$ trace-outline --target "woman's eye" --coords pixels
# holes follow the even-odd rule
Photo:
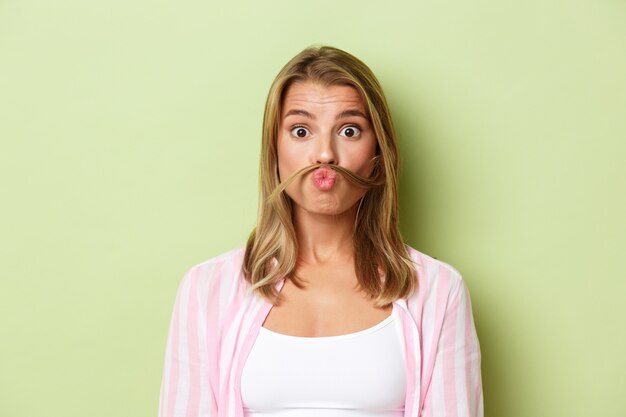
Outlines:
[[[342,128],[340,132],[340,135],[345,136],[350,138],[358,136],[361,132],[359,128],[355,126],[347,126],[343,128]]]
[[[296,126],[291,130],[291,134],[296,137],[301,138],[302,138],[306,137],[308,133],[309,133],[307,129],[301,126]]]

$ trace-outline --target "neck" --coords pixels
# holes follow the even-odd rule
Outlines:
[[[327,215],[308,212],[296,206],[294,213],[294,223],[298,245],[298,257],[301,262],[308,264],[324,264],[339,260],[353,259],[354,255],[353,237],[356,212],[356,206],[339,215]]]

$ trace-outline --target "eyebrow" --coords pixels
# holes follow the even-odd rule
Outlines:
[[[352,110],[348,110],[341,112],[338,116],[337,114],[336,120],[338,120],[347,117],[354,116],[361,117],[367,120],[367,116],[359,110],[355,109],[350,109]],[[292,109],[287,112],[284,117],[285,118],[291,115],[299,115],[315,120],[315,116],[311,113],[305,110],[301,109]]]
[[[291,115],[301,115],[314,120],[316,119],[314,115],[309,112],[305,110],[299,109],[293,109],[291,110],[290,110],[285,114],[283,118],[285,118]]]
[[[352,110],[346,110],[339,114],[336,118],[336,120],[338,120],[342,118],[353,116],[361,117],[367,120],[368,119],[367,117],[364,113],[360,111],[355,109],[350,109]]]

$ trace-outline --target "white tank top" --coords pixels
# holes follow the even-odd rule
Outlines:
[[[337,336],[315,337],[303,337],[281,334],[262,327],[246,361],[241,378],[241,392],[245,417],[403,417],[406,388],[406,373],[403,338],[397,311],[394,303],[391,315],[381,322],[365,330]]]

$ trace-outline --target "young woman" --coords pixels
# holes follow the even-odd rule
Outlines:
[[[405,245],[398,230],[397,183],[398,157],[394,127],[382,89],[370,69],[354,56],[333,47],[314,47],[304,50],[286,64],[271,85],[265,108],[261,162],[261,189],[257,225],[246,245],[192,267],[183,278],[178,291],[168,337],[159,411],[161,417],[239,416],[244,417],[382,417],[419,416],[474,417],[483,415],[479,344],[473,322],[469,293],[457,269]]]

